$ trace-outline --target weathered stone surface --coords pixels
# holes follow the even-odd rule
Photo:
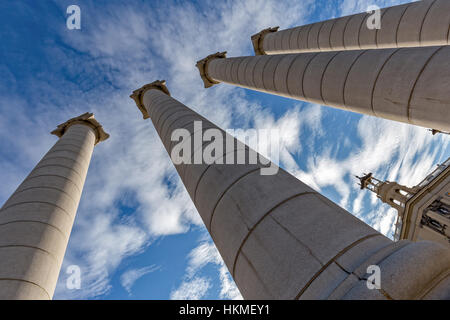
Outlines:
[[[95,144],[110,137],[103,130],[92,114],[87,114],[74,118],[59,126],[53,133],[60,137],[59,141],[53,146],[0,209],[0,299],[51,299],[54,291],[78,205],[93,149]]]

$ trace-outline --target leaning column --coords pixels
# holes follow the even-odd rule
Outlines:
[[[410,47],[449,45],[450,9],[450,0],[423,0],[401,5],[384,8],[379,11],[380,25],[376,25],[377,13],[371,12],[352,15],[279,31],[278,27],[265,29],[251,37],[256,55],[328,51],[334,51],[364,49]]]
[[[94,145],[108,138],[108,134],[104,132],[101,125],[97,122],[92,113],[86,113],[60,125],[52,133],[60,138],[25,179],[0,210],[0,299],[48,299],[52,298],[79,202],[89,165]]]
[[[225,58],[225,53],[216,53],[196,63],[206,87],[222,82],[242,87],[342,109],[350,111],[425,127],[444,132],[450,132],[450,60],[450,46],[429,47],[325,52],[248,57]]]
[[[444,246],[431,242],[393,242],[282,169],[263,173],[263,169],[272,168],[276,165],[270,163],[236,164],[234,152],[242,149],[251,154],[250,149],[201,116],[171,97],[163,81],[156,81],[133,92],[132,97],[145,118],[151,119],[186,188],[215,244],[244,298],[249,299],[398,299],[441,298],[450,297],[449,273],[450,265],[450,252]],[[203,157],[212,144],[211,135],[203,128],[214,128],[221,134],[224,145],[229,147],[214,153],[214,163],[190,162]],[[372,265],[378,265],[381,270],[381,288],[373,290],[367,288],[368,268]],[[189,153],[189,162],[179,162],[178,155],[172,152],[181,144],[194,146]],[[178,129],[186,130],[191,138],[179,142],[171,137],[178,138]],[[209,137],[210,142],[195,143],[195,136],[200,133]]]

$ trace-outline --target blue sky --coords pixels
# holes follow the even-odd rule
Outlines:
[[[0,5],[0,159],[0,203],[4,202],[57,139],[48,133],[58,124],[87,111],[93,112],[112,138],[96,146],[54,299],[236,299],[240,296],[150,121],[144,121],[129,94],[142,85],[157,79],[165,79],[172,96],[224,128],[277,128],[282,130],[280,166],[388,236],[392,236],[396,213],[367,192],[360,192],[352,175],[372,171],[378,178],[393,180],[410,186],[420,182],[434,166],[450,156],[449,136],[432,136],[426,129],[360,115],[251,91],[223,84],[205,90],[194,63],[212,52],[228,51],[228,56],[253,55],[250,36],[266,27],[279,25],[282,29],[349,14],[365,11],[368,5],[375,4],[381,7],[408,2],[395,0],[304,0],[188,1],[40,0],[1,0]],[[66,25],[66,7],[76,3],[81,9],[81,30],[67,30]],[[66,267],[78,264],[82,272],[81,290],[66,289]]]

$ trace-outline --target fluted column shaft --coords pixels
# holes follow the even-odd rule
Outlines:
[[[412,243],[405,241],[394,243],[346,211],[280,168],[275,175],[260,175],[261,164],[216,164],[180,164],[175,166],[186,188],[215,244],[244,298],[253,299],[350,299],[420,298],[428,294],[438,292],[448,294],[442,287],[442,281],[435,283],[430,281],[439,277],[445,280],[450,263],[450,254],[444,247],[430,242]],[[226,136],[225,132],[164,92],[148,85],[136,91],[133,96],[145,117],[150,117],[168,153],[171,154],[176,142],[170,140],[175,129],[185,128],[193,136],[200,130],[194,126],[194,121],[203,121],[203,128],[217,128]],[[367,265],[379,264],[383,277],[381,290],[368,290],[366,284]],[[410,277],[409,273],[423,263],[424,270],[419,271],[420,277]],[[201,148],[193,149],[191,157],[195,158],[209,144],[205,143]],[[226,150],[216,155],[216,161],[225,158],[230,152]],[[412,267],[407,259],[418,259]],[[233,149],[248,148],[242,143]]]
[[[223,82],[255,90],[334,107],[350,111],[435,129],[446,132],[450,131],[450,57],[450,46],[429,47],[325,52],[251,57],[221,58],[210,59],[207,64],[207,76],[217,83]]]
[[[381,22],[380,29],[368,29],[367,20],[372,19],[373,13],[362,13],[324,21],[281,31],[268,33],[259,38],[257,53],[268,54],[298,53],[305,52],[330,51],[383,48],[411,47],[449,45],[450,11],[450,0],[425,0],[381,9]]]
[[[79,202],[94,146],[98,140],[94,129],[90,126],[83,124],[74,124],[67,128],[61,137],[36,166],[7,201],[0,210],[0,299],[48,299],[52,298]]]

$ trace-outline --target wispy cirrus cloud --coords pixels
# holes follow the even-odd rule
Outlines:
[[[197,277],[183,282],[180,287],[173,291],[170,296],[170,299],[175,300],[198,300],[202,299],[208,290],[211,286],[210,280],[204,277]]]
[[[160,267],[161,266],[151,265],[149,266],[148,266],[136,269],[130,269],[124,272],[120,277],[120,282],[121,284],[127,292],[131,295],[131,290],[136,281],[142,277],[150,273],[157,271]]]

